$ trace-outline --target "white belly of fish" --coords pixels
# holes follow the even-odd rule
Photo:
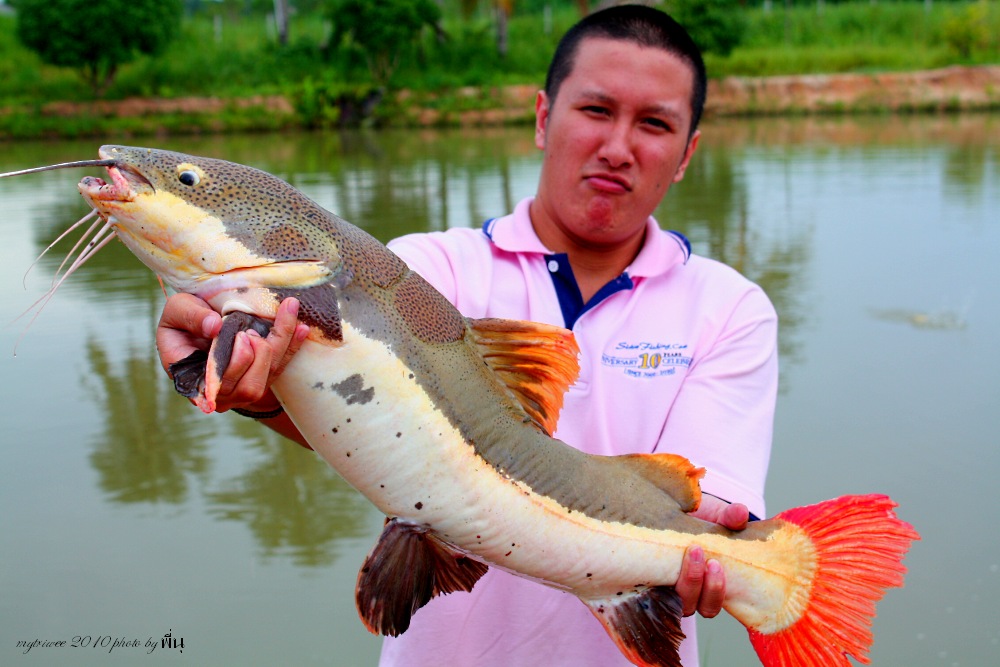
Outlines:
[[[385,514],[428,527],[442,539],[479,560],[561,588],[571,589],[583,597],[613,594],[613,589],[640,584],[669,584],[676,581],[681,555],[692,536],[594,519],[577,512],[571,513],[551,499],[534,493],[524,484],[501,475],[477,454],[413,378],[410,370],[382,342],[367,338],[345,323],[342,345],[333,348],[307,340],[273,388],[303,436],[326,461]]]

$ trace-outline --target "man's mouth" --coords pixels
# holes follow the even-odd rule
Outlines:
[[[628,178],[615,174],[605,173],[595,173],[586,176],[585,179],[591,187],[599,191],[611,194],[623,194],[632,190],[632,185]]]

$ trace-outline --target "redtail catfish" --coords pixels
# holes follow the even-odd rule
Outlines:
[[[360,617],[372,632],[395,635],[406,631],[412,616],[435,595],[470,590],[490,566],[572,593],[588,606],[623,652],[637,665],[679,666],[680,606],[674,587],[685,548],[695,543],[724,566],[727,581],[725,609],[744,624],[764,666],[849,666],[848,655],[867,663],[875,605],[887,588],[903,585],[903,557],[918,533],[894,514],[895,503],[883,495],[849,496],[787,511],[735,533],[687,514],[700,504],[699,469],[680,456],[661,454],[603,457],[585,454],[551,437],[564,393],[577,374],[577,349],[571,333],[548,325],[496,320],[469,320],[373,237],[318,206],[282,180],[248,166],[154,149],[105,146],[97,159],[68,165],[106,166],[108,179],[85,177],[78,188],[99,216],[91,240],[68,272],[114,235],[171,287],[203,298],[224,316],[223,330],[206,357],[190,358],[173,369],[178,388],[210,412],[236,332],[251,326],[266,332],[282,299],[295,295],[311,334],[272,389],[311,447],[388,517],[382,535],[360,570],[356,596]]]

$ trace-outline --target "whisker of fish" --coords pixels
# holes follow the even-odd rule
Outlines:
[[[8,172],[0,174],[0,178],[16,176],[68,168],[76,168],[98,166],[108,167],[116,165],[116,160],[112,159],[98,159],[94,160],[87,160],[63,163]]]
[[[92,220],[93,222],[72,247],[55,272],[49,289],[14,320],[15,322],[31,312],[35,311],[14,346],[14,356],[20,342],[38,316],[66,279],[71,275],[91,257],[115,237],[115,231],[107,221],[100,217],[94,209],[64,231],[44,249],[26,270],[21,283],[26,287],[27,277],[36,264],[57,244],[80,226]],[[117,160],[106,158],[68,162],[1,173],[0,178],[10,177],[63,169],[89,167],[112,167],[117,165]]]
[[[94,255],[116,237],[115,228],[107,221],[99,216],[74,245],[56,271],[49,289],[14,320],[15,322],[30,313],[34,312],[15,344],[13,354],[16,356],[18,346],[29,329],[64,282]],[[96,215],[96,211],[89,213],[63,233],[47,247],[43,254],[68,233]]]
[[[92,239],[80,252],[76,258],[65,272],[58,276],[58,281],[52,288],[53,292],[69,277],[88,260],[110,242],[115,236],[115,232],[111,224],[105,223],[94,235]]]
[[[107,229],[107,223],[101,218],[97,218],[86,231],[77,241],[67,254],[54,273],[52,282],[53,286],[60,278],[67,263],[85,241],[90,238],[88,245],[93,246],[102,230],[102,226]],[[66,232],[59,237],[61,238],[73,228],[87,220],[91,216],[87,215]],[[79,252],[86,252],[86,247]]]
[[[72,262],[67,270],[62,274],[54,278],[52,286],[27,309],[17,319],[37,308],[37,310],[26,328],[30,327],[41,311],[65,281],[91,257],[115,237],[114,232],[109,224],[97,231],[93,240],[79,254]]]
[[[91,210],[82,218],[73,224],[65,230],[44,249],[29,266],[24,273],[22,280],[22,284],[26,289],[26,283],[28,276],[32,270],[52,248],[68,235],[89,220],[97,216],[97,210]],[[65,259],[56,272],[56,276],[65,263]],[[90,232],[90,229],[81,239],[86,237]],[[54,275],[53,281],[54,283],[56,278]],[[69,254],[72,254],[72,249]]]

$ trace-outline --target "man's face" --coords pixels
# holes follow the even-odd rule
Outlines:
[[[545,151],[536,203],[532,206],[532,218],[541,237],[554,250],[569,249],[553,247],[553,232],[573,244],[591,248],[614,246],[642,234],[645,222],[672,184],[681,180],[698,141],[698,132],[689,140],[694,73],[684,61],[661,49],[642,47],[632,42],[602,38],[587,38],[578,45],[573,70],[563,81],[553,105],[542,91],[536,102],[536,145]]]

